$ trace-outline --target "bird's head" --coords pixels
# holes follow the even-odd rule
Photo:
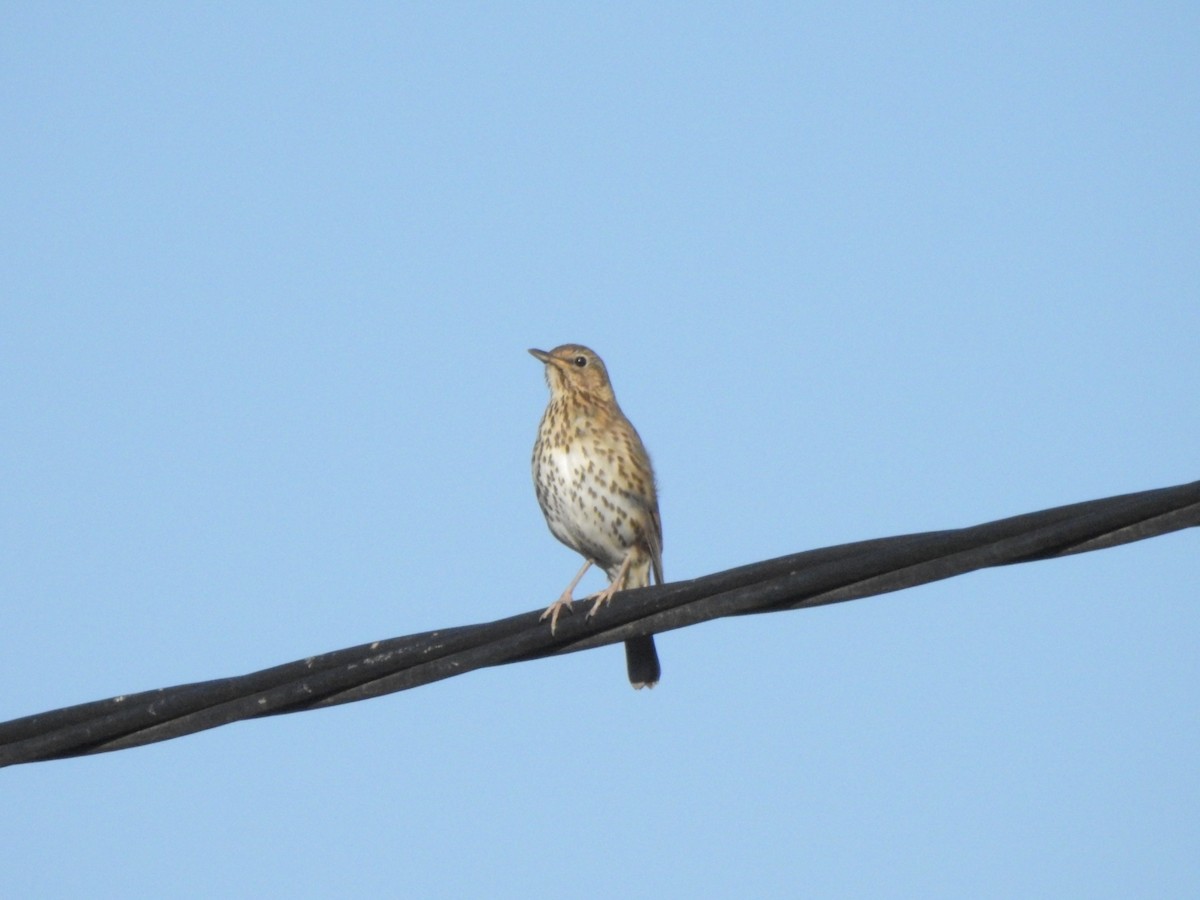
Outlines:
[[[590,394],[601,399],[614,400],[614,395],[604,363],[596,353],[587,347],[576,344],[564,344],[548,352],[530,348],[529,353],[545,364],[547,382],[554,396],[577,391]]]

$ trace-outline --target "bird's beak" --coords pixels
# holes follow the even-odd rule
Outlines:
[[[546,364],[550,364],[553,360],[550,354],[545,351],[537,349],[529,349],[528,352],[540,361]]]

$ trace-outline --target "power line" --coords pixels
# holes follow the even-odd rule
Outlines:
[[[177,686],[87,703],[0,723],[0,766],[111,751],[165,740],[246,719],[306,710],[381,696],[486,667],[583,650],[728,616],[801,609],[891,592],[989,567],[1039,560],[1111,547],[1200,524],[1200,486],[1200,482],[1073,504],[960,529],[888,537],[799,553],[689,580],[624,592],[590,622],[582,614],[561,619],[554,636],[535,610],[490,623],[439,630],[344,649],[240,676]]]

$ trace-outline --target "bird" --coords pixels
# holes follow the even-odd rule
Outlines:
[[[582,600],[593,602],[586,618],[594,616],[618,591],[650,585],[651,573],[656,583],[662,584],[662,531],[654,473],[649,456],[638,433],[618,405],[604,362],[593,350],[579,344],[565,344],[548,351],[529,349],[529,353],[543,363],[551,397],[540,422],[532,457],[532,471],[537,499],[551,532],[561,542],[582,555],[586,561],[559,598],[546,609],[540,620],[549,618],[552,635],[561,612],[572,612],[573,591],[592,564],[606,572],[608,587]],[[653,687],[662,675],[653,635],[635,637],[625,642],[627,672],[633,688]]]

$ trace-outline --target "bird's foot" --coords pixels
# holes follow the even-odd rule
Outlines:
[[[548,617],[550,618],[551,630],[552,635],[554,635],[559,614],[564,610],[569,613],[573,613],[572,602],[574,601],[569,590],[558,599],[547,608],[540,617],[538,621],[543,621]]]
[[[601,591],[583,599],[594,601],[592,606],[586,615],[586,619],[590,620],[603,606],[611,601],[612,597],[619,589],[619,585],[615,582]]]
[[[628,576],[633,558],[633,552],[629,551],[626,555],[618,571],[606,588],[599,592],[584,599],[595,601],[585,618],[589,620],[598,612],[601,607],[610,602],[614,594],[621,590],[625,589]]]

